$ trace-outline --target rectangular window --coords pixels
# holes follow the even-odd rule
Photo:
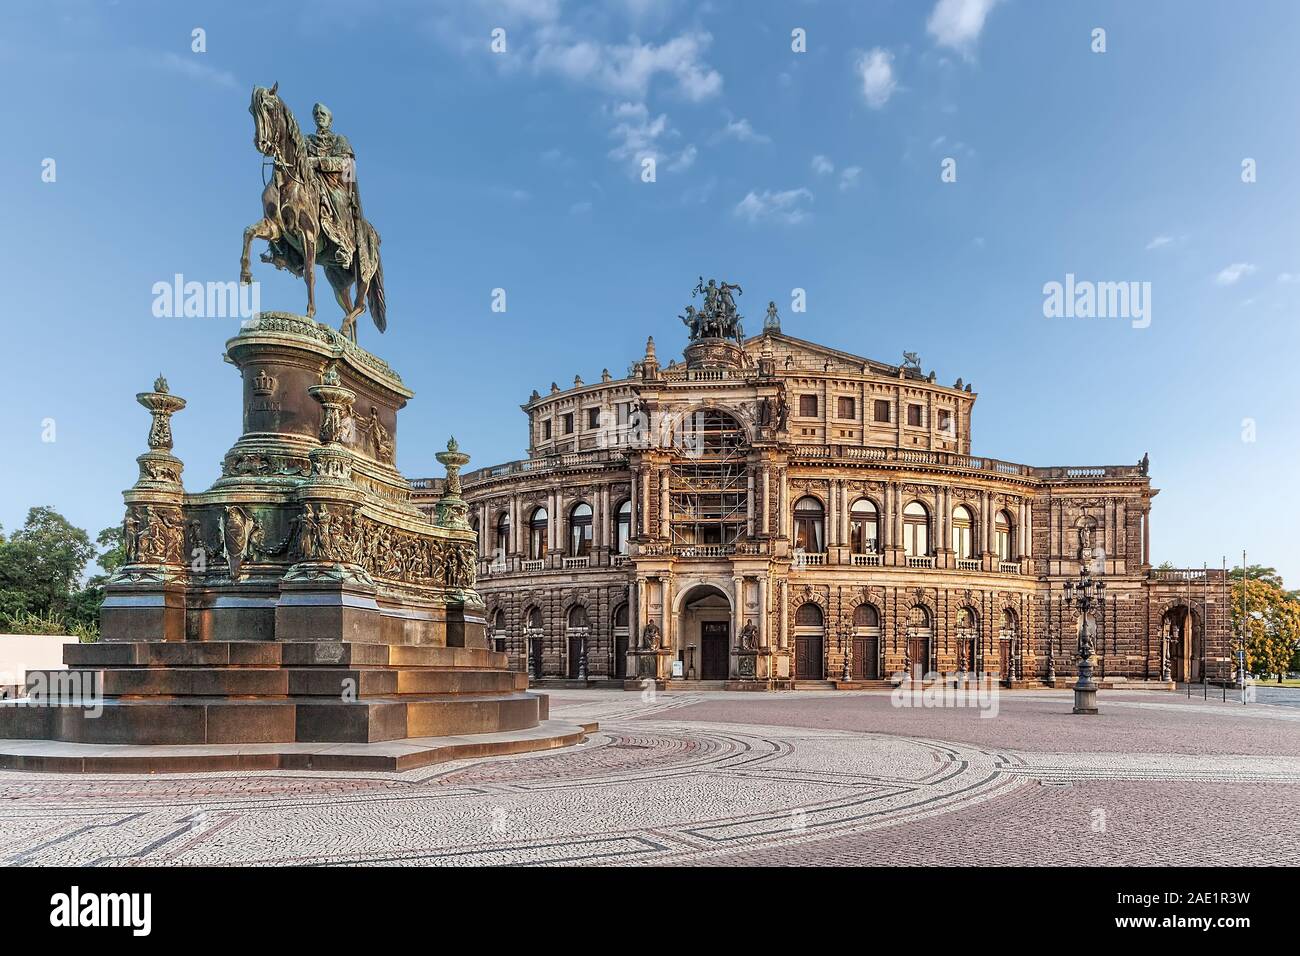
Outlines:
[[[951,435],[953,430],[953,423],[952,412],[949,410],[939,410],[938,431],[947,435]]]
[[[818,395],[801,395],[799,401],[799,415],[802,417],[816,417],[818,414]]]
[[[567,413],[562,416],[563,428],[563,434],[572,434],[574,429],[574,417],[572,413]]]
[[[876,422],[888,423],[890,420],[890,402],[887,400],[876,399],[874,405],[874,417]]]
[[[597,429],[600,425],[600,409],[594,407],[588,409],[588,429]]]
[[[547,420],[542,423],[542,440],[549,440],[552,436],[552,424],[550,420]]]
[[[842,419],[851,419],[855,418],[855,400],[851,397],[838,397],[838,417]]]
[[[922,423],[922,406],[915,404],[909,404],[907,407],[907,424],[910,426],[919,427]]]

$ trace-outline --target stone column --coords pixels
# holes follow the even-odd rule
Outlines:
[[[761,527],[763,535],[767,535],[771,532],[770,513],[770,467],[764,463],[762,467],[762,496]]]
[[[639,514],[640,498],[639,487],[640,483],[638,469],[632,468],[630,475],[629,490],[630,494],[631,512],[629,526],[629,537],[634,538],[639,536],[640,519]]]
[[[733,575],[732,581],[733,585],[732,617],[731,630],[731,639],[733,647],[744,622],[744,578],[739,575]]]
[[[658,476],[660,487],[660,537],[666,541],[670,539],[671,532],[670,525],[670,502],[669,469],[665,465],[658,470]]]
[[[880,523],[879,534],[881,539],[879,543],[881,548],[886,551],[891,550],[894,544],[893,527],[894,499],[894,490],[892,485],[887,484],[881,497],[882,509],[879,518]]]
[[[838,532],[836,526],[838,513],[837,498],[839,491],[839,481],[833,478],[828,481],[827,507],[826,516],[826,545],[827,549],[838,545]]]
[[[778,586],[778,609],[777,607],[779,626],[779,649],[784,650],[788,647],[787,592],[788,581],[784,577],[779,579]]]
[[[789,538],[789,527],[788,516],[789,508],[788,469],[783,467],[778,470],[778,502],[777,509],[778,535]]]
[[[672,601],[672,575],[666,574],[660,578],[661,602],[661,620],[662,646],[666,648],[672,648],[674,636],[670,629],[672,621],[671,605]]]
[[[754,501],[755,489],[755,481],[752,466],[747,469],[747,506],[746,513],[747,519],[746,532],[749,537],[753,538],[755,529],[755,505]]]
[[[840,540],[842,545],[847,546],[851,544],[851,511],[853,495],[845,484],[842,488],[844,505],[841,523],[841,535]]]
[[[758,625],[759,633],[759,646],[765,649],[769,646],[768,625],[769,610],[768,605],[768,576],[765,572],[758,577],[758,595],[759,617]]]
[[[641,477],[641,498],[642,502],[641,533],[644,537],[649,537],[650,531],[650,515],[651,511],[650,504],[650,467],[643,467]]]

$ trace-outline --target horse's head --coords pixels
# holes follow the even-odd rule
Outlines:
[[[259,152],[267,156],[275,156],[282,141],[285,128],[284,118],[285,108],[283,102],[277,97],[278,81],[270,88],[254,87],[249,110],[254,119],[254,145]]]

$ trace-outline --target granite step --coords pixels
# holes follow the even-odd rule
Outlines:
[[[272,696],[371,697],[385,695],[462,693],[469,694],[496,693],[527,689],[527,675],[507,671],[489,670],[410,668],[264,667],[161,667],[91,668],[80,666],[64,671],[28,671],[26,677],[28,687],[58,688],[64,674],[79,675],[80,686],[108,697],[135,696]]]
[[[220,771],[279,770],[334,772],[345,771],[404,771],[452,760],[547,750],[579,744],[599,729],[597,724],[546,720],[529,729],[485,734],[444,736],[371,743],[293,743],[169,745],[86,744],[57,741],[0,739],[0,769],[70,773],[185,773]]]
[[[277,642],[273,641],[181,642],[101,642],[90,644],[68,644],[64,650],[64,663],[70,666],[103,667],[154,666],[248,666],[252,667],[297,666],[412,666],[508,670],[508,655],[484,648],[445,647],[426,645],[395,645],[330,641]]]
[[[329,698],[229,698],[173,697],[107,698],[87,706],[25,706],[20,703],[0,702],[0,739],[34,739],[107,744],[168,744],[308,742],[369,742],[409,737],[502,732],[530,727],[550,716],[547,698],[517,691],[493,694],[433,694],[348,700]]]

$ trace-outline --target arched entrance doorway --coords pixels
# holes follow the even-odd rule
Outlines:
[[[852,647],[852,677],[856,680],[878,680],[880,675],[880,621],[879,612],[875,606],[870,604],[862,604],[854,609]]]
[[[930,670],[932,630],[930,613],[926,607],[918,605],[911,608],[909,612],[907,635],[907,669],[911,680],[921,681]]]
[[[819,605],[810,602],[800,605],[796,611],[794,620],[795,660],[795,676],[797,680],[824,680],[823,657],[825,632],[823,612]]]
[[[1167,642],[1171,678],[1177,682],[1196,682],[1202,680],[1203,655],[1203,635],[1200,618],[1192,608],[1187,605],[1180,604],[1166,611],[1162,618],[1161,629],[1163,640]]]
[[[726,680],[730,676],[731,628],[732,609],[730,599],[722,589],[716,586],[704,584],[690,588],[683,593],[680,600],[677,639],[678,660],[683,661],[683,672],[687,679],[710,680]]]

